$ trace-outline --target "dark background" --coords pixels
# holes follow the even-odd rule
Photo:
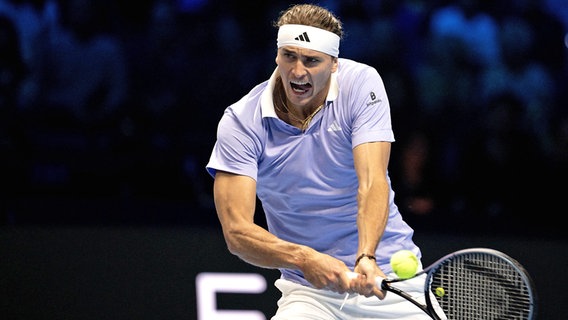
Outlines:
[[[155,255],[172,236],[175,240],[175,251],[164,266],[166,272],[188,270],[188,285],[193,285],[196,269],[190,253],[201,241],[190,234],[204,232],[219,241],[219,228],[212,201],[212,180],[204,170],[215,139],[216,127],[224,109],[270,75],[274,68],[276,29],[270,24],[291,2],[287,1],[151,0],[136,1],[52,0],[0,0],[0,233],[3,268],[7,268],[1,279],[3,309],[42,313],[46,305],[34,300],[66,282],[68,286],[52,302],[72,296],[82,282],[97,282],[87,266],[99,273],[102,261],[118,261],[117,270],[144,268],[154,274]],[[528,263],[548,304],[565,295],[549,269],[566,265],[566,239],[563,221],[568,173],[567,44],[568,22],[566,4],[558,0],[449,1],[353,1],[320,1],[342,19],[346,33],[339,55],[370,64],[382,75],[390,102],[395,136],[389,170],[399,208],[420,237],[428,238],[428,258],[435,259],[448,249],[448,243],[437,244],[439,234],[452,239],[450,245],[477,245],[472,239],[494,239],[483,244],[490,247],[504,247]],[[131,290],[140,290],[137,277],[120,284],[115,273],[98,283],[101,296],[108,281],[128,300]],[[163,318],[187,318],[195,306],[190,300],[173,316]],[[120,263],[121,252],[141,250],[139,258]],[[150,253],[138,247],[139,239],[156,245]],[[561,314],[548,307],[544,319],[556,319]],[[237,262],[225,265],[227,272],[246,267]],[[77,303],[73,312],[95,307]],[[44,318],[64,318],[65,308],[57,316],[48,314]],[[91,251],[102,240],[106,250]],[[115,306],[102,304],[98,315]],[[115,318],[139,318],[127,312]],[[216,260],[206,260],[200,266],[214,264]],[[181,282],[176,290],[189,290]],[[181,262],[174,257],[189,253]]]
[[[182,319],[213,320],[197,318],[196,276],[201,273],[258,273],[266,278],[267,290],[261,294],[217,293],[217,310],[260,310],[269,318],[274,314],[279,293],[272,283],[278,278],[278,271],[252,267],[227,252],[220,230],[212,228],[179,227],[28,227],[5,229],[0,234],[0,248],[2,255],[0,262],[0,316],[4,319]],[[470,247],[488,247],[507,253],[522,263],[533,279],[537,296],[537,319],[563,319],[568,310],[564,290],[568,282],[563,272],[568,262],[566,254],[566,242],[522,237],[449,235],[418,232],[414,240],[422,247],[424,265],[428,265],[449,252]]]

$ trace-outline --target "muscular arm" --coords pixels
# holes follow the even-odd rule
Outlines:
[[[358,199],[358,217],[357,222],[359,233],[359,241],[358,254],[362,253],[373,254],[378,246],[379,240],[386,226],[388,215],[388,206],[389,188],[386,177],[386,173],[390,154],[390,143],[384,142],[376,142],[372,143],[367,143],[357,146],[354,150],[354,158],[357,175],[359,180]]]
[[[331,290],[344,293],[348,286],[348,281],[345,273],[348,269],[343,262],[325,254],[320,253],[309,247],[293,243],[280,239],[254,223],[254,214],[256,206],[256,183],[252,178],[219,171],[216,175],[214,183],[214,193],[215,205],[229,251],[248,263],[265,268],[285,268],[301,270],[304,274],[305,278],[317,288],[326,287]]]
[[[354,148],[354,161],[357,174],[359,180],[358,199],[358,208],[357,223],[359,234],[358,256],[363,253],[370,254],[374,254],[385,229],[388,218],[389,210],[388,204],[389,192],[389,186],[386,178],[386,174],[390,155],[390,143],[386,142],[375,142],[362,144]],[[384,273],[377,267],[375,261],[363,257],[358,264],[356,271],[365,275],[367,279],[373,279],[378,275],[384,277]],[[378,294],[377,288],[373,288],[372,281],[369,281],[366,288],[370,291],[365,292],[366,295],[372,294],[371,289],[375,291],[373,294]]]
[[[256,182],[250,177],[222,172],[217,172],[214,183],[214,193],[215,205],[229,251],[248,263],[265,268],[277,268],[281,267],[297,269],[311,252],[308,248],[283,241],[273,235],[263,228],[254,223],[254,216],[256,205]]]

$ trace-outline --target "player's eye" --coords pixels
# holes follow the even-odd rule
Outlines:
[[[315,65],[321,61],[317,58],[312,57],[308,57],[304,59],[304,64],[307,66],[311,66]]]
[[[291,53],[284,53],[283,56],[288,59],[291,60],[295,58],[295,57],[296,56]]]

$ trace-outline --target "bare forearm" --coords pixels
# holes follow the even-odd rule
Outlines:
[[[322,288],[330,286],[332,290],[337,287],[340,276],[346,279],[345,272],[348,270],[344,262],[326,254],[321,253],[309,247],[283,240],[272,234],[254,222],[255,203],[255,190],[256,182],[251,178],[218,172],[214,184],[215,205],[229,251],[244,261],[256,266],[266,268],[283,268],[299,270],[304,274],[305,279],[317,288]]]
[[[358,203],[358,214],[357,222],[359,234],[359,241],[358,254],[364,253],[369,254],[374,253],[385,229],[388,217],[389,194],[390,190],[386,175],[390,152],[390,143],[369,143],[360,145],[354,149],[354,153],[355,165],[359,181],[358,195],[357,199]]]
[[[359,200],[359,209],[357,222],[359,233],[359,245],[358,252],[361,253],[373,254],[385,229],[388,217],[388,186],[386,182],[380,183],[364,191],[360,191]]]
[[[281,240],[258,225],[252,224],[245,227],[235,228],[224,228],[224,235],[230,252],[244,261],[257,266],[265,268],[279,268],[302,269],[302,266],[306,264],[310,256],[314,254],[314,250],[304,246]]]

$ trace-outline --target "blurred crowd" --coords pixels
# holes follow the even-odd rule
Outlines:
[[[291,1],[238,2],[215,0],[0,0],[0,216],[5,224],[16,224],[57,221],[62,204],[85,200],[58,221],[135,223],[145,219],[157,223],[167,220],[182,223],[214,223],[211,193],[212,180],[203,170],[215,138],[217,123],[224,109],[270,75],[274,66],[276,31],[271,23]],[[568,4],[562,0],[453,0],[330,0],[318,2],[335,12],[343,20],[346,33],[339,55],[373,65],[382,76],[390,99],[395,137],[389,169],[398,201],[404,216],[422,228],[552,234],[559,232],[556,211],[562,204],[563,184],[568,178]],[[89,206],[89,200],[110,201],[103,208]],[[178,204],[178,209],[160,207],[157,203]],[[56,205],[48,207],[49,199],[57,199]]]

